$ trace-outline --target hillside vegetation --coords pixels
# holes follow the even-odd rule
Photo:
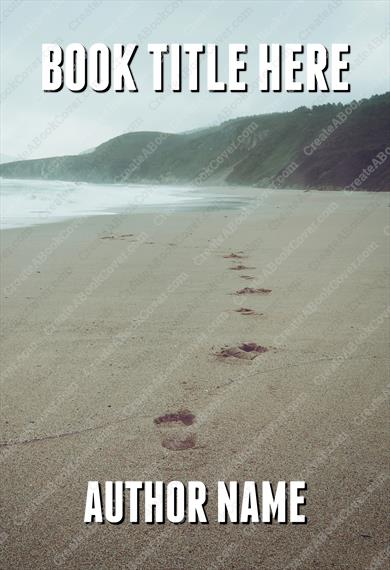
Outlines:
[[[180,134],[152,132],[138,132],[121,135],[102,144],[88,154],[13,162],[0,165],[0,175],[7,178],[35,178],[95,182],[116,182],[177,183],[197,185],[222,183],[262,187],[274,184],[282,188],[294,188],[340,189],[351,185],[357,177],[361,176],[360,184],[353,188],[381,191],[390,189],[390,158],[385,149],[390,153],[390,92],[346,105],[328,104],[310,108],[301,107],[293,111],[233,119],[218,126]],[[367,175],[367,167],[374,166]]]

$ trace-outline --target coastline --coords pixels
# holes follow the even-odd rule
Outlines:
[[[20,228],[49,223],[59,223],[78,218],[86,218],[94,216],[121,215],[140,213],[155,213],[218,208],[235,208],[245,202],[238,194],[223,193],[219,187],[213,187],[203,191],[190,186],[181,186],[134,184],[129,185],[105,184],[98,185],[93,183],[18,179],[1,179],[1,195],[2,210],[0,220],[0,229]]]
[[[276,199],[276,207],[280,209],[279,199],[301,196],[310,192],[319,192],[337,196],[342,192],[345,197],[352,194],[342,189],[293,188],[233,186],[219,185],[197,187],[180,184],[160,185],[140,184],[98,184],[87,182],[69,182],[58,180],[16,179],[3,179],[2,214],[0,221],[0,231],[26,228],[38,225],[68,223],[72,220],[89,218],[99,216],[120,216],[133,215],[139,213],[170,214],[188,211],[217,210],[247,208],[265,208]],[[99,195],[99,203],[91,210],[89,204],[103,188],[107,191],[107,198],[102,200]],[[95,193],[88,197],[78,196],[73,192],[77,189],[91,190]],[[124,190],[130,190],[130,195],[121,195],[118,203],[118,195],[112,196],[112,191]],[[21,184],[26,182],[26,187],[12,194],[12,184]],[[368,190],[362,190],[358,193],[369,195],[375,192]],[[43,187],[35,188],[34,184],[42,182]],[[11,183],[11,189],[7,189],[6,183]],[[25,191],[25,197],[19,197]],[[42,212],[36,208],[45,208]]]
[[[5,469],[3,506],[5,560],[9,567],[101,566],[125,565],[135,551],[146,566],[161,568],[187,568],[193,553],[199,567],[207,567],[228,550],[236,568],[247,568],[262,560],[267,567],[285,567],[312,546],[313,552],[299,567],[313,567],[319,547],[326,549],[328,566],[351,568],[366,567],[387,542],[381,474],[385,471],[386,427],[385,417],[387,354],[386,274],[388,267],[388,194],[364,192],[344,196],[341,192],[277,190],[267,202],[240,219],[239,209],[140,213],[82,218],[1,232],[5,297],[2,303],[3,327],[3,413],[1,459]],[[307,527],[258,525],[254,528],[215,525],[175,526],[174,539],[169,526],[94,526],[86,531],[82,518],[88,479],[199,480],[215,487],[216,475],[227,480],[307,480]],[[222,349],[252,342],[268,349],[253,359],[217,356]],[[156,425],[155,418],[187,409],[196,417],[192,425]],[[339,521],[338,532],[328,532],[326,546],[315,546],[319,533],[327,530],[346,508],[350,516]],[[243,200],[260,192],[258,188],[221,188],[223,192],[240,194]],[[245,287],[271,289],[269,293],[235,295]],[[74,541],[83,546],[66,555]],[[188,448],[173,448],[183,442],[188,442]],[[95,532],[95,540],[88,542],[88,533]],[[345,542],[351,548],[345,561]],[[337,207],[322,216],[333,202]],[[236,312],[245,307],[253,314]],[[364,508],[354,502],[364,498]],[[232,252],[241,257],[224,258]]]

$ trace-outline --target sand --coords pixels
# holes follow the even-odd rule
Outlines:
[[[388,557],[385,517],[387,482],[388,325],[387,292],[389,213],[387,194],[278,191],[241,218],[239,210],[229,209],[158,214],[149,212],[97,217],[2,232],[3,301],[1,470],[2,474],[2,568],[114,568],[203,569],[365,568]],[[177,480],[201,480],[209,487],[208,525],[83,524],[87,480]],[[307,480],[307,525],[221,525],[216,523],[216,482],[220,480]],[[158,421],[160,417],[176,418],[178,414],[194,416],[192,422]],[[231,192],[253,197],[262,195],[260,190],[234,188]],[[235,294],[246,287],[255,291]],[[246,269],[231,271],[238,264]]]

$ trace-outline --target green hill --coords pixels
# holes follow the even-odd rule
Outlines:
[[[0,175],[7,178],[34,178],[96,182],[121,182],[181,183],[195,185],[223,183],[243,185],[267,186],[273,183],[281,187],[336,189],[350,185],[364,170],[373,165],[358,188],[379,191],[390,190],[390,92],[346,105],[330,104],[310,108],[301,107],[291,112],[277,113],[240,118],[225,122],[218,126],[180,134],[152,132],[140,132],[124,134],[108,141],[86,154],[13,162],[0,165]],[[374,159],[387,148],[389,153],[379,166]]]

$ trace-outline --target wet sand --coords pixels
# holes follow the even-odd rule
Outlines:
[[[385,522],[388,385],[388,194],[277,191],[245,216],[235,209],[185,211],[173,214],[141,213],[91,218],[2,232],[2,395],[1,443],[2,509],[0,537],[3,568],[113,568],[204,569],[365,568],[386,558],[387,531]],[[130,525],[83,525],[87,480],[201,480],[209,487],[208,525]],[[222,525],[216,523],[216,481],[307,480],[307,525]],[[230,190],[253,198],[262,194],[256,189]]]

